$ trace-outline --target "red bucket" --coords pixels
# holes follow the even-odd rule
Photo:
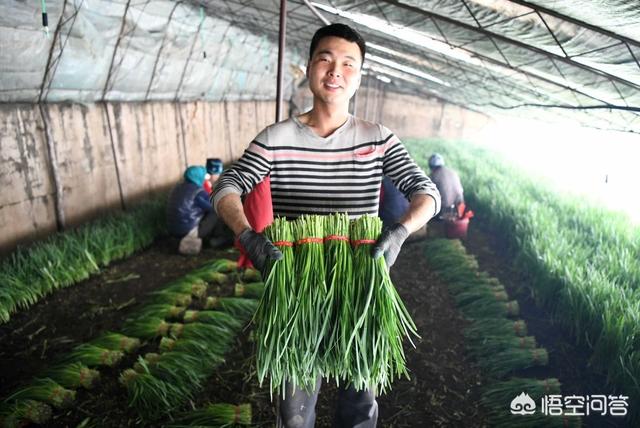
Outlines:
[[[445,220],[444,225],[445,236],[449,239],[462,239],[466,238],[468,229],[469,222],[469,218],[460,218],[462,219]]]

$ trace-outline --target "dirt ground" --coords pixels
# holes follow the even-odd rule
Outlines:
[[[0,326],[0,398],[4,398],[18,387],[40,373],[60,355],[107,330],[117,331],[127,317],[145,303],[147,293],[182,275],[207,260],[223,257],[236,258],[234,251],[214,251],[206,248],[199,257],[186,258],[175,254],[172,241],[160,238],[151,248],[103,270],[101,274],[75,286],[57,292],[28,310],[14,316],[10,322]],[[422,251],[423,240],[406,244],[391,273],[393,281],[413,317],[421,336],[414,349],[406,349],[411,379],[396,381],[392,390],[378,399],[380,410],[379,427],[486,427],[484,416],[477,403],[482,380],[480,373],[465,353],[462,331],[465,324],[443,284],[430,272]],[[251,403],[256,426],[273,426],[275,417],[267,389],[257,386],[253,356],[254,347],[247,329],[237,340],[236,345],[193,405],[209,402]],[[531,332],[550,352],[550,364],[536,375],[561,378],[564,394],[614,393],[604,386],[604,377],[590,373],[584,350],[574,348],[563,332],[549,322],[546,315],[535,308],[525,294],[519,292],[518,299]],[[79,390],[75,407],[65,412],[56,411],[51,427],[75,427],[82,423],[88,426],[107,427],[145,426],[127,406],[126,390],[117,383],[118,374],[133,363],[131,357],[114,369],[102,370],[102,382],[92,391]],[[482,269],[488,271],[515,292],[520,278],[510,268],[504,248],[478,225],[471,228],[466,245],[478,257]],[[317,427],[331,427],[336,395],[335,387],[325,383],[321,391],[317,408]],[[625,426],[620,420],[600,420],[586,420],[590,427]],[[222,295],[231,294],[231,284],[218,290]],[[160,421],[146,426],[159,426]]]

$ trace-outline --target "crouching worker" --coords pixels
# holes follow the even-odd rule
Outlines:
[[[218,222],[218,218],[209,200],[209,196],[203,187],[207,172],[204,166],[189,166],[184,173],[184,180],[176,185],[170,193],[167,208],[167,224],[169,233],[173,236],[180,239],[179,252],[186,255],[194,255],[199,253],[202,247],[202,240],[207,239],[211,236]]]

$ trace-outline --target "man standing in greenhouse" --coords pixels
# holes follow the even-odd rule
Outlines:
[[[398,138],[384,126],[356,118],[348,113],[349,101],[360,85],[362,67],[365,55],[365,42],[355,30],[343,24],[333,24],[318,29],[311,42],[306,73],[313,98],[313,108],[308,112],[267,127],[251,143],[240,159],[219,178],[213,201],[215,209],[236,235],[255,266],[260,270],[268,259],[280,259],[283,255],[265,236],[252,230],[243,211],[241,198],[270,174],[274,216],[296,218],[304,214],[326,215],[336,212],[347,212],[352,218],[367,214],[374,216],[378,213],[380,187],[383,176],[388,176],[410,202],[409,208],[398,222],[385,229],[371,251],[374,258],[384,256],[388,267],[393,265],[404,241],[411,233],[426,224],[440,210],[440,196],[437,188],[411,158]],[[377,402],[371,390],[358,391],[347,384],[340,388],[335,425],[339,427],[375,427],[378,414]],[[315,391],[307,391],[287,383],[279,408],[278,425],[288,427],[313,427],[315,422],[315,407],[321,382],[318,378]]]

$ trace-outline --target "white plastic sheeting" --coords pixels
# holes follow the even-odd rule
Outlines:
[[[227,21],[208,16],[199,8],[182,2],[156,1],[57,0],[46,2],[50,32],[48,37],[42,29],[40,3],[11,0],[0,1],[0,65],[2,72],[0,83],[0,102],[72,102],[172,100],[252,100],[271,99],[275,98],[277,45],[264,34],[254,34]],[[288,51],[287,62],[297,64],[302,62],[294,51]],[[284,87],[290,92],[293,77],[287,73]]]

